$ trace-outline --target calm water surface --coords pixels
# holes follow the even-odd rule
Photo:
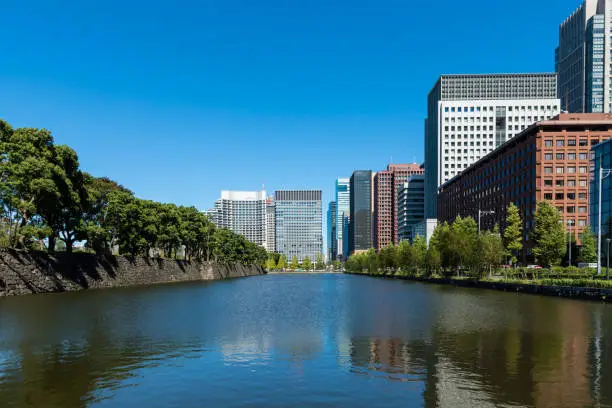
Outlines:
[[[612,305],[343,275],[271,275],[220,282],[180,284],[0,299],[0,407],[371,407],[497,407],[612,407]]]

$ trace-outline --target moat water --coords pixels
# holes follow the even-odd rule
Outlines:
[[[460,407],[612,407],[612,305],[484,290],[343,275],[292,275],[273,275],[207,283],[192,283],[31,296],[0,299],[0,407]]]

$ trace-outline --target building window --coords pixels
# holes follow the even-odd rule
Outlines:
[[[564,168],[562,167],[556,167],[556,174],[563,174],[564,172]]]
[[[582,160],[587,160],[588,156],[587,153],[579,153],[579,159]]]
[[[576,183],[576,180],[572,179],[568,179],[567,182],[568,187],[575,187]]]
[[[585,225],[586,227],[586,220],[581,219],[579,220],[578,221],[578,226],[584,227]]]
[[[545,153],[544,155],[544,159],[547,160],[552,160],[553,158],[553,154],[551,153]]]
[[[567,171],[569,173],[576,173],[576,167],[574,166],[568,166]]]
[[[587,194],[583,192],[579,192],[581,193],[578,193],[578,198],[581,200],[586,200],[587,198]]]
[[[582,214],[586,213],[587,211],[587,207],[585,206],[581,206],[578,208],[578,212]]]
[[[565,143],[564,144],[564,140],[556,140],[556,146],[559,147],[564,147]]]
[[[544,173],[547,174],[552,174],[553,172],[552,167],[544,167]]]
[[[574,139],[568,139],[567,143],[569,147],[570,146],[576,146],[576,140]]]
[[[579,146],[587,146],[588,144],[588,140],[584,139],[580,139],[579,142]]]
[[[555,193],[555,199],[558,200],[563,200],[564,198],[564,193]]]
[[[567,195],[566,194],[568,200],[575,200],[576,198],[576,197],[575,193],[571,192],[568,192]]]
[[[553,145],[553,141],[551,140],[545,140],[544,142],[544,146],[547,147],[552,147]]]
[[[579,172],[582,174],[586,174],[587,172],[587,167],[585,166],[580,166],[579,168]]]
[[[568,153],[568,160],[575,160],[576,158],[576,154],[574,153]]]
[[[553,183],[552,184],[552,180],[548,179],[545,179],[544,182],[544,186],[548,186],[552,187]]]
[[[552,193],[545,193],[544,195],[544,199],[547,200],[552,200]]]
[[[579,186],[582,187],[586,187],[587,185],[587,180],[581,180],[583,179],[579,180]]]
[[[564,185],[564,180],[555,180],[555,185],[558,187],[563,187]]]
[[[564,160],[565,158],[565,157],[564,153],[556,153],[556,159],[559,160]]]
[[[575,213],[575,206],[568,206],[567,209],[567,213]]]

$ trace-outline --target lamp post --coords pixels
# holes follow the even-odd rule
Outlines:
[[[573,220],[567,220],[568,228],[568,266],[571,266],[572,264],[571,252],[572,240],[573,236],[571,234],[571,227],[573,223]]]
[[[607,271],[606,278],[608,281],[610,276],[609,267],[609,259],[610,243],[612,240],[612,239],[608,238],[606,239],[607,243]]]
[[[612,174],[612,169],[603,169],[601,161],[602,161],[602,157],[600,155],[599,160],[599,167],[598,174],[599,172],[598,189],[598,233],[597,270],[597,274],[601,276],[601,232],[602,200],[602,180]]]
[[[481,215],[486,214],[484,215],[491,214],[495,214],[495,211],[491,210],[481,210],[479,207],[478,212],[478,233],[480,236],[481,226]]]

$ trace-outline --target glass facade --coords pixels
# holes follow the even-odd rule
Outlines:
[[[409,240],[411,243],[413,239],[413,226],[418,223],[424,220],[424,175],[414,175],[409,178],[400,191],[398,198],[399,236],[400,241]],[[424,232],[422,235],[425,236]]]
[[[598,221],[599,211],[599,168],[608,169],[612,169],[612,140],[608,140],[591,148],[593,159],[593,177],[591,177],[590,190],[590,207],[589,216],[592,225],[591,229],[597,236],[599,229]],[[602,184],[601,199],[601,213],[602,245],[601,252],[604,259],[607,254],[607,239],[612,237],[612,174],[600,180]]]
[[[349,234],[349,254],[356,251],[369,250],[372,246],[372,170],[358,170],[354,171],[350,179],[350,207]]]
[[[243,236],[248,240],[262,246],[267,246],[266,233],[266,195],[265,191],[230,191],[224,190],[220,199],[215,202],[214,214],[211,218],[214,223],[220,228],[227,228],[234,232]]]
[[[331,201],[328,206],[327,217],[327,258],[330,262],[337,258],[337,242],[336,238],[337,234],[337,207],[335,201]]]
[[[604,15],[595,15],[587,22],[586,50],[585,59],[586,67],[586,112],[604,112],[604,57]]]
[[[307,255],[313,262],[318,255],[323,253],[322,224],[322,204],[321,197],[323,193],[319,190],[301,190],[291,191],[284,190],[275,192],[276,244],[277,252],[285,255],[290,263],[295,255],[301,263]]]
[[[347,254],[348,242],[345,238],[346,236],[343,226],[344,218],[349,218],[350,208],[350,178],[338,178],[336,182],[335,196],[337,215],[336,236],[333,238],[336,240],[337,254],[341,259],[347,258],[343,255]]]

